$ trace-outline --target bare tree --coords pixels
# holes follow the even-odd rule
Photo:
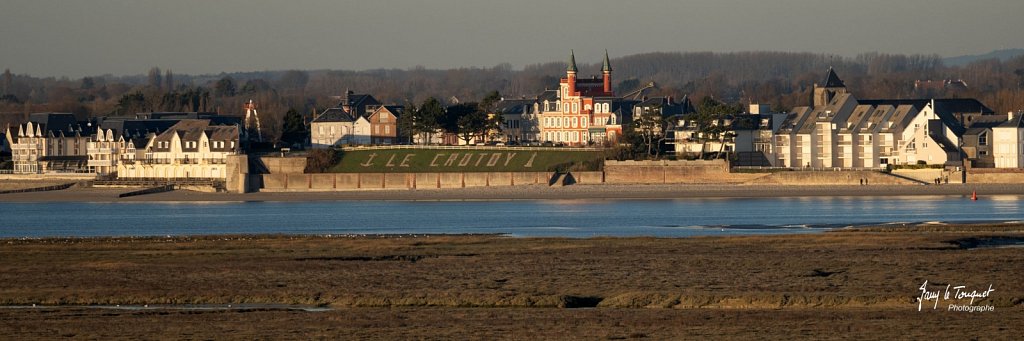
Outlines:
[[[159,90],[163,84],[162,81],[161,71],[158,67],[154,67],[149,70],[148,75],[148,84],[151,88]]]

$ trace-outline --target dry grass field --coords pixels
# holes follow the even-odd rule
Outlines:
[[[978,247],[992,241],[1013,243],[1024,239],[1024,226],[981,226],[955,227],[933,226],[868,229],[807,235],[679,238],[518,239],[493,236],[436,236],[344,237],[248,236],[0,240],[0,306],[39,305],[35,308],[0,308],[0,339],[71,336],[83,338],[217,338],[498,339],[672,339],[701,337],[755,339],[812,339],[877,338],[1011,339],[1019,336],[1024,320],[1024,249],[1017,247]],[[995,288],[990,297],[976,300],[974,305],[993,305],[994,312],[972,313],[946,311],[945,306],[918,311],[919,288],[926,280],[935,285],[965,285],[973,289]],[[331,308],[324,312],[295,311],[273,307],[206,311],[164,309],[135,311],[71,307],[76,305],[243,304],[306,304]]]

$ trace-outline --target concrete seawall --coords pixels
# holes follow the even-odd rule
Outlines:
[[[576,172],[561,175],[553,172],[466,172],[404,173],[342,173],[304,174],[305,160],[282,160],[278,158],[263,158],[271,174],[262,174],[261,191],[276,192],[301,191],[330,191],[396,189],[434,189],[542,185],[562,186],[567,185],[679,184],[794,185],[859,185],[863,181],[871,185],[917,185],[930,182],[943,173],[939,170],[898,171],[891,174],[875,171],[782,171],[759,173],[731,173],[728,162],[721,160],[699,161],[606,161],[604,171]],[[969,172],[968,183],[1024,183],[1024,170],[982,170],[976,169]],[[951,183],[959,182],[960,172],[947,173]]]
[[[885,173],[876,171],[787,171],[768,174],[749,181],[747,184],[801,185],[861,185],[863,180],[870,185],[911,185],[920,184],[920,182],[910,179],[902,178]]]
[[[609,161],[604,162],[604,183],[613,184],[694,184],[709,183],[718,184],[743,183],[765,175],[757,174],[729,173],[729,163],[723,160],[693,161]]]

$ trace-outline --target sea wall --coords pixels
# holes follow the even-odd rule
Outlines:
[[[392,189],[433,189],[541,185],[563,186],[568,185],[631,184],[740,184],[801,185],[913,185],[933,182],[936,177],[949,178],[949,183],[959,183],[960,173],[929,169],[915,170],[896,170],[892,174],[875,171],[800,171],[776,170],[761,172],[731,172],[728,162],[721,160],[699,161],[606,161],[603,171],[571,172],[567,174],[557,174],[553,172],[437,172],[415,173],[338,173],[304,174],[305,158],[271,158],[263,157],[262,161],[271,174],[261,174],[261,179],[252,181],[262,191],[326,191]],[[1024,183],[1024,170],[988,169],[972,169],[968,174],[968,183]]]
[[[604,183],[613,184],[705,184],[709,183],[716,184],[743,183],[765,175],[758,174],[730,173],[728,161],[722,160],[707,160],[651,161],[608,161],[604,163]]]
[[[1024,183],[1024,169],[974,168],[967,171],[967,183]],[[958,183],[962,176],[959,172],[955,172],[955,176],[958,181]],[[951,183],[953,179],[953,176],[951,176]]]
[[[772,173],[752,180],[747,184],[797,185],[860,185],[862,180],[869,185],[906,185],[921,184],[918,180],[902,178],[878,171],[785,171]]]

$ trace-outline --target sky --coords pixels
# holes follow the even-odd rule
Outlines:
[[[606,48],[613,58],[646,52],[703,51],[780,51],[826,53],[852,57],[863,52],[939,54],[944,57],[985,53],[998,49],[1024,47],[1024,29],[1019,18],[1024,12],[1024,1],[1018,0],[620,0],[287,0],[2,0],[0,7],[0,68],[8,68],[15,74],[76,77],[107,74],[121,75],[144,74],[153,66],[188,74],[297,69],[339,69],[491,67],[506,62],[518,69],[531,64],[566,60],[571,48],[580,63],[599,63]]]

